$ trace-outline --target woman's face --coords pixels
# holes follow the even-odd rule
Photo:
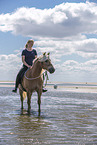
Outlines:
[[[29,42],[28,45],[29,49],[30,48],[33,46],[33,42]]]

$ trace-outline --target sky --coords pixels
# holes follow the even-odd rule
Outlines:
[[[22,66],[21,55],[22,50],[23,50],[26,43],[29,39],[33,39],[35,42],[33,47],[37,50],[39,56],[44,52],[50,52],[50,57],[53,64],[56,70],[54,74],[49,74],[49,82],[97,82],[97,0],[13,0],[0,0],[0,81],[15,81],[16,76],[18,72]]]

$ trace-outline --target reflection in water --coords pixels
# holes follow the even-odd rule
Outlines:
[[[41,117],[38,117],[37,106],[37,99],[36,95],[33,96],[32,101],[32,108],[31,113],[29,116],[27,113],[27,104],[25,100],[24,104],[25,108],[22,113],[20,109],[20,104],[19,95],[15,94],[14,95],[10,93],[9,94],[6,92],[11,92],[11,89],[9,88],[5,91],[4,87],[0,91],[0,144],[3,145],[29,145],[33,144],[39,145],[37,144],[45,145],[49,145],[55,144],[53,145],[68,144],[78,144],[80,145],[97,144],[97,94],[79,93],[74,93],[62,91],[50,91],[42,95],[42,106],[41,104],[42,109],[42,113]]]
[[[38,118],[32,118],[31,116],[25,115],[23,115],[17,118],[17,120],[18,124],[16,128],[15,126],[15,133],[18,135],[17,140],[23,143],[27,142],[32,143],[30,142],[35,143],[41,143],[45,141],[43,140],[42,142],[42,138],[46,139],[45,138],[49,127],[49,124],[42,119]]]

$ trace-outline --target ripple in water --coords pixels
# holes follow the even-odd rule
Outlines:
[[[37,95],[33,94],[31,106],[32,107],[30,116],[27,113],[27,100],[24,101],[24,105],[25,109],[23,111],[23,115],[21,112],[20,105],[20,101],[19,94],[15,94],[11,93],[11,88],[0,88],[0,144],[3,145],[10,145],[8,144],[16,145],[25,144],[23,145],[34,144],[49,145],[53,144],[57,145],[62,144],[77,144],[81,145],[85,144],[97,144],[97,94],[87,93],[75,93],[63,91],[50,90],[42,95],[42,99],[41,110],[42,112],[41,117],[38,117],[38,111],[37,113],[38,108],[37,103]]]

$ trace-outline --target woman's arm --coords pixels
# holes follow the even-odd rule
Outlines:
[[[35,60],[37,57],[37,55],[35,55]]]
[[[33,60],[33,64],[34,62],[37,58],[37,55],[35,55],[35,59]]]
[[[23,64],[29,68],[30,67],[32,67],[25,62],[25,57],[26,56],[22,55],[22,60]]]

